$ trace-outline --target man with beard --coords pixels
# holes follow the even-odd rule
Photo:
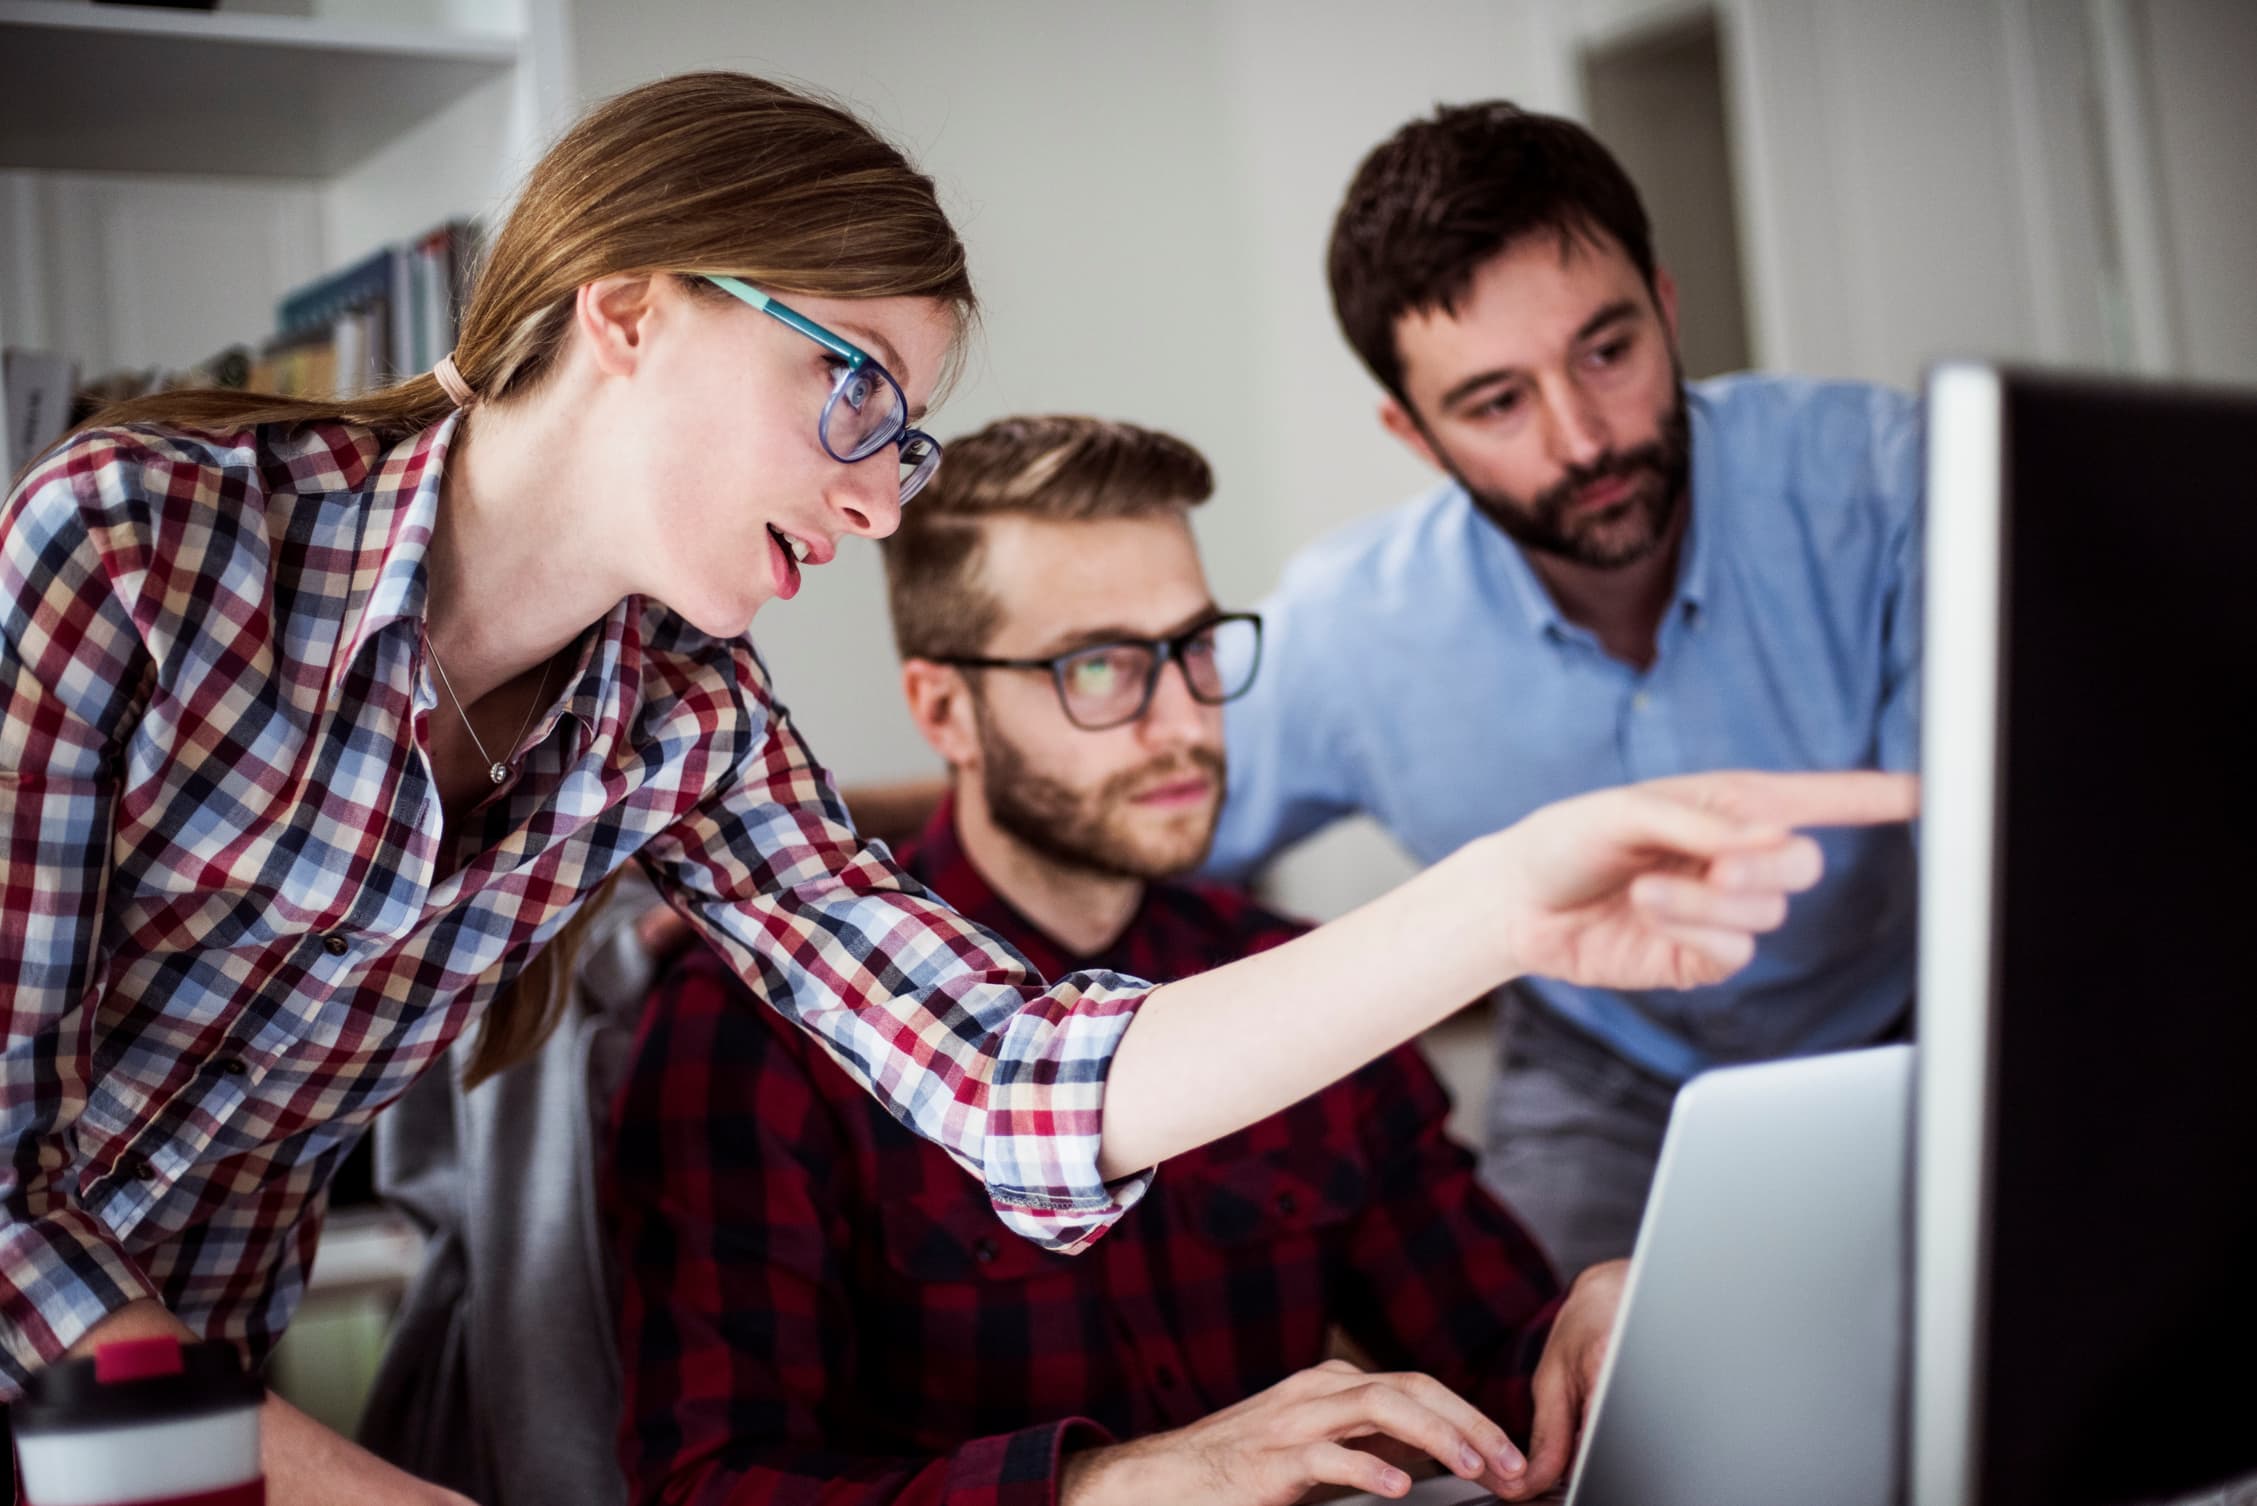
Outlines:
[[[702,953],[678,965],[654,995],[618,1114],[613,1164],[606,1191],[623,1278],[624,1460],[633,1499],[1023,1502],[1286,1506],[1314,1484],[1358,1480],[1399,1494],[1424,1458],[1515,1499],[1542,1493],[1564,1469],[1620,1294],[1621,1263],[1588,1271],[1563,1300],[1542,1255],[1442,1130],[1448,1103],[1414,1048],[1404,1047],[1267,1121],[1166,1163],[1155,1190],[1087,1253],[1065,1258],[1010,1236],[949,1156],[904,1130],[802,1033],[753,1004],[728,968]],[[1172,980],[1280,943],[1302,929],[1231,891],[1179,881],[1206,854],[1225,787],[1222,708],[1256,680],[1262,624],[1216,607],[1187,518],[1212,487],[1205,460],[1165,434],[1084,418],[1018,418],[948,444],[948,463],[883,547],[904,690],[917,727],[952,771],[949,794],[903,859],[909,873],[1048,974],[1091,968]],[[1387,1371],[1326,1359],[1335,1330]]]
[[[1336,312],[1349,342],[1381,385],[1383,426],[1448,479],[1410,504],[1341,529],[1292,561],[1264,611],[1269,657],[1258,685],[1227,714],[1233,784],[1210,866],[1236,876],[1344,814],[1367,812],[1422,864],[1551,800],[1628,780],[1726,767],[1910,769],[1916,750],[1920,434],[1910,398],[1867,386],[1748,376],[1686,384],[1677,365],[1675,288],[1655,257],[1636,188],[1582,127],[1497,102],[1442,109],[1403,128],[1362,163],[1336,216],[1328,268]],[[1533,981],[1506,991],[1482,1172],[1569,1273],[1632,1247],[1675,1088],[1708,1066],[1868,1044],[1904,1029],[1912,992],[1913,865],[1907,830],[1826,833],[1826,881],[1729,983],[1693,992],[1626,994]]]

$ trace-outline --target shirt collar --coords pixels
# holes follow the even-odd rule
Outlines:
[[[1680,611],[1703,612],[1707,608],[1711,574],[1711,527],[1706,525],[1721,504],[1723,454],[1716,439],[1713,418],[1699,391],[1681,384],[1687,408],[1691,459],[1688,506],[1690,510],[1681,556],[1675,600]]]
[[[374,563],[375,577],[355,626],[346,662],[351,663],[383,630],[404,622],[422,624],[428,605],[428,558],[448,454],[461,417],[460,409],[436,425],[399,442],[375,464],[364,487],[364,540],[381,553]],[[553,704],[533,741],[544,741],[558,720],[567,715],[578,719],[576,755],[584,753],[617,703],[610,690],[629,671],[639,679],[641,646],[636,630],[644,603],[632,597],[617,604],[581,642],[563,694]]]
[[[362,548],[375,548],[374,577],[353,630],[345,662],[353,662],[383,630],[402,621],[422,621],[428,592],[427,560],[448,448],[460,416],[459,410],[436,425],[397,443],[372,468],[364,485]]]
[[[1089,956],[1068,950],[993,888],[979,871],[964,848],[956,822],[957,806],[952,793],[945,795],[907,855],[906,870],[962,916],[1007,941],[1047,976],[1101,965],[1113,949]],[[1150,905],[1152,886],[1147,884],[1144,898],[1122,933],[1123,938],[1136,934]]]
[[[1709,413],[1696,394],[1681,386],[1686,393],[1691,449],[1689,512],[1672,606],[1678,616],[1705,611],[1710,573],[1708,531],[1701,524],[1718,487],[1718,461]],[[1539,636],[1566,632],[1571,628],[1520,547],[1481,511],[1461,483],[1451,482],[1470,522],[1476,548],[1516,603],[1531,632]]]
[[[626,708],[639,703],[641,648],[639,635],[634,630],[640,618],[641,599],[632,597],[620,603],[579,640],[574,663],[564,682],[565,689],[538,726],[534,742],[545,742],[558,722],[570,716],[577,723],[572,758],[577,759],[591,746],[608,715],[618,721]],[[631,669],[635,682],[624,685],[625,694],[614,696],[612,687],[621,685]],[[613,728],[615,740],[623,729]]]
[[[1569,626],[1518,544],[1475,504],[1463,485],[1454,482],[1476,555],[1502,584],[1503,590],[1517,605],[1531,633],[1539,637],[1565,632]]]

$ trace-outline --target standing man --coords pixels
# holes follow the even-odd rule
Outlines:
[[[1227,715],[1233,784],[1210,867],[1239,875],[1342,815],[1369,813],[1423,864],[1554,799],[1625,781],[1727,767],[1908,770],[1916,748],[1920,432],[1910,398],[1868,386],[1749,376],[1686,384],[1677,359],[1675,295],[1635,188],[1607,151],[1581,126],[1497,102],[1442,109],[1405,127],[1365,159],[1337,216],[1328,258],[1335,309],[1349,342],[1382,387],[1381,423],[1446,478],[1425,496],[1331,534],[1291,562],[1265,612],[1269,656],[1261,681]],[[1827,832],[1827,880],[1727,984],[1682,993],[1618,992],[1531,981],[1506,991],[1482,1174],[1570,1272],[1631,1250],[1675,1089],[1707,1066],[1864,1045],[1904,1029],[1913,981],[1913,851],[1906,828]]]
[[[1447,1101],[1414,1046],[1403,1046],[1264,1122],[1166,1162],[1156,1188],[1086,1254],[1054,1257],[1008,1235],[972,1178],[868,1103],[839,1064],[759,1009],[716,956],[696,954],[653,995],[619,1113],[607,1195],[623,1273],[624,1466],[633,1500],[892,1502],[1284,1506],[1318,1483],[1401,1493],[1423,1457],[1518,1500],[1544,1491],[1564,1469],[1612,1320],[1623,1268],[1592,1270],[1561,1300],[1544,1258],[1443,1131]],[[885,546],[890,601],[912,718],[951,769],[949,792],[902,860],[938,896],[1050,972],[1080,967],[1175,979],[1278,945],[1304,930],[1227,889],[1182,881],[1206,852],[1225,785],[1222,706],[1257,678],[1260,622],[1219,609],[1209,593],[1186,514],[1211,488],[1207,463],[1180,440],[1127,425],[1065,417],[1006,419],[949,446],[949,463]],[[1392,1373],[1367,1373],[1325,1358],[1335,1329]],[[1499,1426],[1529,1439],[1525,1460]]]

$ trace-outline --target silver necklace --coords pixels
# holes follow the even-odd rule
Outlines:
[[[484,747],[461,701],[453,690],[433,645],[426,634],[425,641],[426,651],[462,721],[480,757],[489,763],[488,773],[492,783],[498,786],[506,782],[510,769],[504,762],[493,759]],[[553,655],[545,666],[542,680],[525,718],[508,746],[513,751],[520,743],[545,701],[546,685],[554,663]]]

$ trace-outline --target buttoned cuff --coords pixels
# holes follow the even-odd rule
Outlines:
[[[1062,1253],[1077,1253],[1098,1238],[1145,1195],[1154,1177],[1150,1169],[1108,1184],[1099,1171],[1104,1094],[1118,1045],[1152,987],[1140,981],[1102,972],[1072,975],[1018,1013],[1007,1026],[990,1087],[982,1161],[989,1198],[999,1218],[1019,1235]]]
[[[1018,1431],[974,1440],[958,1449],[950,1461],[948,1501],[978,1501],[983,1506],[1056,1506],[1063,1462],[1072,1453],[1116,1442],[1108,1430],[1090,1419],[1075,1417]]]

